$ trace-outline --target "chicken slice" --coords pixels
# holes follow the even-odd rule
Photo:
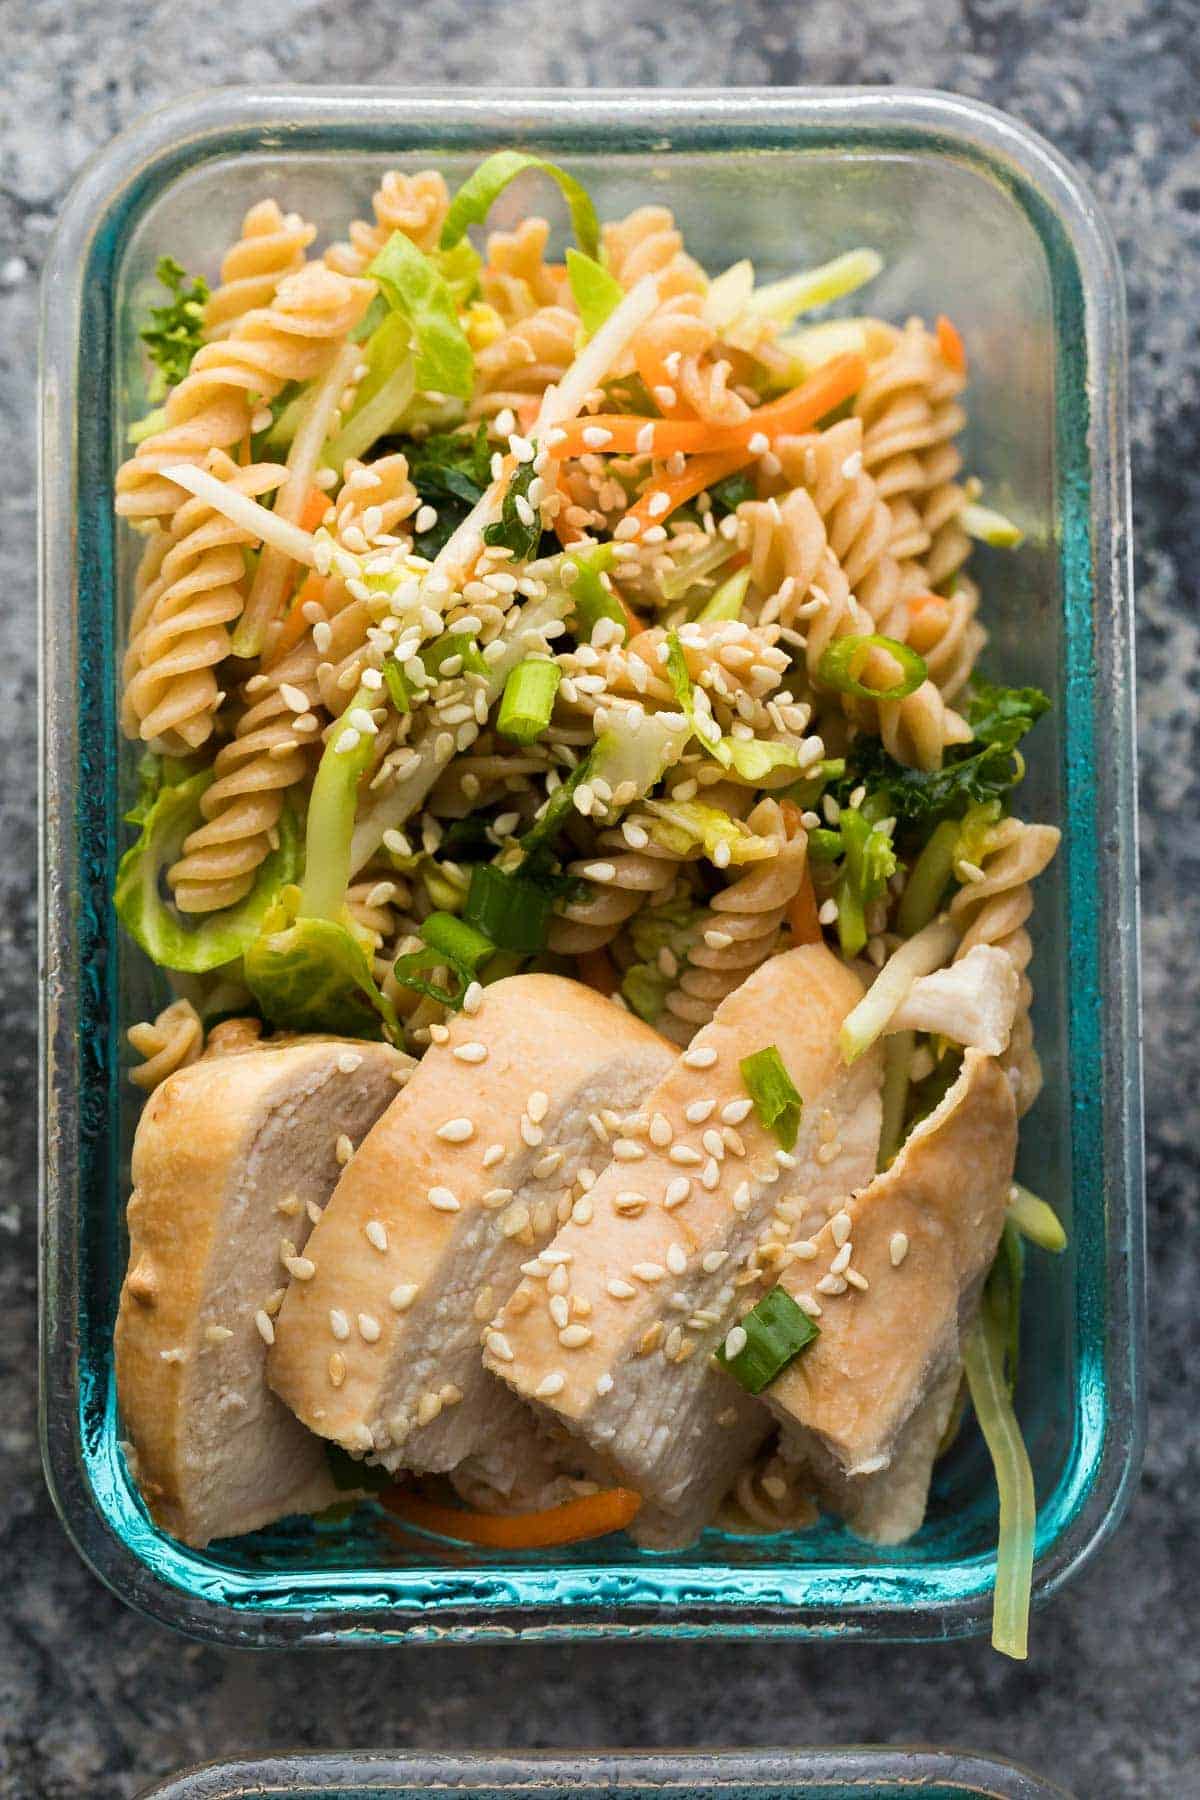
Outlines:
[[[149,1097],[138,1126],[132,1157],[133,1192],[128,1207],[130,1254],[115,1333],[118,1396],[136,1478],[156,1523],[190,1546],[253,1530],[289,1513],[316,1511],[340,1497],[326,1471],[324,1445],[303,1428],[267,1387],[265,1367],[273,1314],[289,1276],[283,1257],[299,1268],[313,1213],[327,1201],[340,1174],[339,1139],[357,1142],[394,1097],[411,1060],[381,1044],[310,1039],[195,1063],[173,1074]]]
[[[645,1103],[641,1125],[613,1141],[612,1162],[501,1311],[484,1341],[486,1366],[585,1440],[613,1476],[645,1497],[632,1531],[640,1543],[661,1548],[692,1541],[771,1424],[764,1407],[711,1365],[712,1354],[798,1231],[812,1229],[874,1173],[880,1129],[880,1057],[876,1049],[846,1071],[838,1053],[838,1027],[863,992],[858,978],[824,946],[811,944],[772,958],[729,997]],[[805,1105],[795,1149],[786,1153],[753,1111],[740,1071],[740,1060],[774,1043]]]
[[[976,945],[959,961],[916,980],[888,1024],[888,1033],[910,1030],[939,1034],[963,1046],[974,1047],[991,1056],[1000,1056],[1008,1047],[1020,991],[1020,977],[1007,951],[992,945]]]
[[[906,1423],[949,1365],[959,1362],[961,1328],[972,1313],[999,1240],[1016,1151],[1017,1123],[1012,1090],[999,1064],[976,1049],[967,1050],[959,1077],[933,1113],[915,1128],[892,1165],[832,1218],[816,1238],[817,1258],[788,1266],[780,1280],[805,1309],[820,1307],[820,1335],[764,1392],[763,1398],[781,1422],[805,1427],[850,1477],[871,1474],[889,1466]]]
[[[386,1467],[446,1472],[494,1441],[526,1442],[531,1457],[539,1453],[536,1420],[481,1366],[480,1339],[485,1323],[521,1280],[521,1266],[547,1242],[578,1200],[580,1174],[607,1156],[602,1112],[629,1112],[674,1063],[677,1052],[646,1025],[582,984],[550,974],[509,977],[487,988],[479,1012],[452,1019],[445,1043],[433,1045],[348,1167],[307,1248],[313,1274],[290,1289],[277,1321],[269,1378],[276,1392],[308,1427],[357,1454],[372,1453]]]

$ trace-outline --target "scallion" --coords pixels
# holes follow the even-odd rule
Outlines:
[[[1056,1213],[1048,1204],[1019,1183],[1014,1182],[1010,1189],[1007,1210],[1007,1218],[1021,1235],[1044,1250],[1057,1254],[1065,1250],[1068,1242],[1067,1235]]]
[[[806,1348],[819,1336],[819,1329],[812,1319],[792,1298],[782,1286],[776,1286],[762,1298],[731,1332],[715,1356],[715,1361],[752,1395],[758,1395]],[[731,1340],[738,1346],[730,1351]]]
[[[803,1102],[787,1071],[778,1048],[770,1045],[741,1060],[739,1065],[744,1084],[753,1101],[757,1115],[765,1128],[772,1131],[784,1149],[790,1151],[795,1145],[802,1113]]]
[[[452,1010],[460,1010],[467,987],[477,976],[482,964],[494,954],[496,947],[493,941],[472,925],[452,914],[436,911],[423,922],[420,932],[426,948],[399,957],[392,968],[398,983],[446,1005]],[[438,986],[422,977],[443,968],[455,985],[449,989]]]
[[[478,864],[473,868],[464,913],[465,921],[488,939],[492,946],[524,955],[538,954],[544,947],[552,906],[551,896],[535,883],[490,864]]]
[[[818,661],[816,677],[823,685],[838,692],[876,701],[898,701],[914,693],[927,678],[927,667],[924,659],[907,645],[880,634],[843,636],[828,646]],[[890,687],[873,688],[858,679],[874,651],[886,652],[900,667],[901,679]]]
[[[556,694],[562,678],[561,670],[556,662],[527,660],[517,665],[507,677],[495,726],[500,735],[522,745],[535,743],[548,729]]]
[[[421,660],[431,677],[435,679],[446,679],[442,674],[443,666],[456,656],[461,658],[461,672],[468,672],[488,676],[491,672],[480,651],[474,638],[464,633],[446,633],[425,648],[421,653]]]
[[[697,622],[734,621],[740,618],[751,576],[751,570],[748,566],[735,572],[719,585],[697,615]]]
[[[564,571],[568,566],[576,570],[570,588],[576,623],[576,632],[581,641],[590,641],[595,626],[602,619],[611,620],[619,626],[622,642],[627,634],[627,620],[621,602],[601,578],[614,561],[614,545],[606,543],[564,560]]]
[[[388,656],[384,661],[382,671],[390,699],[399,712],[408,713],[412,710],[413,688],[400,665],[394,657]]]

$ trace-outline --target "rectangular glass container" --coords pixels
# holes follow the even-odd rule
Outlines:
[[[460,1796],[464,1800],[539,1800],[567,1793],[581,1800],[661,1800],[665,1792],[673,1800],[820,1800],[910,1800],[914,1794],[929,1794],[940,1800],[1071,1800],[1065,1791],[1008,1762],[967,1752],[907,1747],[840,1747],[788,1752],[767,1750],[747,1753],[459,1755],[373,1752],[320,1753],[230,1761],[187,1770],[146,1791],[140,1800],[247,1800],[267,1793],[293,1796],[300,1800],[388,1800],[392,1796],[434,1792]]]
[[[116,700],[135,544],[114,522],[110,489],[128,425],[146,406],[137,330],[161,253],[211,274],[248,203],[272,193],[338,236],[388,166],[440,166],[452,183],[493,148],[520,145],[571,163],[607,217],[650,199],[672,206],[694,252],[713,269],[747,254],[772,277],[867,242],[887,259],[868,304],[889,316],[950,314],[972,353],[966,464],[1028,532],[1018,553],[978,552],[994,671],[1051,692],[1020,808],[1063,826],[1062,852],[1038,886],[1035,1018],[1047,1085],[1023,1132],[1021,1175],[1063,1211],[1072,1243],[1064,1258],[1029,1257],[1018,1404],[1040,1498],[1035,1594],[1049,1595],[1118,1520],[1140,1461],[1143,1282],[1136,873],[1124,313],[1116,253],[1091,196],[1051,148],[1014,121],[974,101],[903,91],[420,95],[372,90],[200,94],[149,117],[92,161],[69,198],[45,276],[42,408],[43,905],[42,1414],[47,1479],[71,1537],[100,1576],[131,1603],[194,1634],[245,1644],[650,1635],[941,1637],[979,1630],[989,1617],[997,1516],[991,1466],[973,1427],[938,1467],[927,1524],[912,1542],[891,1551],[864,1545],[830,1522],[801,1535],[738,1540],[713,1530],[686,1553],[643,1555],[622,1539],[523,1556],[454,1547],[388,1526],[368,1507],[340,1525],[296,1521],[197,1553],[163,1535],[142,1509],[120,1449],[110,1339],[124,1260],[123,1210],[137,1097],[123,1073],[124,1028],[163,998],[154,969],[117,931],[110,898],[137,753],[118,732]]]

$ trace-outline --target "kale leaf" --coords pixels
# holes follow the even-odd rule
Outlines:
[[[209,296],[209,287],[201,277],[190,278],[180,264],[170,257],[162,257],[157,264],[155,276],[171,297],[167,304],[149,309],[149,323],[138,333],[157,369],[149,398],[156,404],[186,375],[194,355],[202,343],[204,308]]]

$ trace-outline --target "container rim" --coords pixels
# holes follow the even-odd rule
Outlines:
[[[1116,927],[1097,948],[1101,984],[1115,1028],[1104,1066],[1105,1171],[1104,1268],[1100,1283],[1108,1409],[1090,1422],[1095,1446],[1066,1528],[1038,1547],[1034,1598],[1045,1599],[1084,1563],[1118,1524],[1137,1479],[1143,1444],[1144,1239],[1137,961],[1136,829],[1124,286],[1113,238],[1087,184],[1039,134],[990,105],[935,90],[891,88],[685,90],[433,90],[276,87],[203,90],[149,113],[86,163],[65,204],[44,271],[41,339],[39,640],[42,696],[40,739],[42,1043],[39,1125],[41,1443],[48,1487],[70,1538],[101,1580],[138,1609],[199,1637],[253,1644],[705,1635],[866,1636],[885,1641],[951,1637],[983,1630],[990,1606],[990,1580],[935,1604],[913,1592],[910,1569],[870,1604],[824,1607],[765,1594],[743,1605],[714,1570],[687,1568],[687,1599],[655,1597],[652,1569],[614,1609],[588,1602],[582,1580],[557,1604],[524,1599],[492,1611],[461,1596],[425,1610],[397,1582],[384,1600],[365,1571],[330,1579],[329,1604],[288,1611],[262,1590],[244,1604],[174,1586],[116,1529],[95,1488],[98,1447],[86,1430],[75,1311],[87,1263],[76,1231],[73,1147],[85,1125],[86,1047],[67,1041],[60,1006],[75,903],[70,812],[63,784],[78,767],[73,673],[57,622],[68,614],[74,579],[72,534],[54,528],[49,495],[72,473],[82,269],[95,238],[144,196],[205,159],[258,149],[299,154],[402,129],[406,153],[439,143],[451,127],[479,143],[533,136],[541,142],[622,151],[726,149],[753,150],[854,147],[864,157],[904,149],[964,160],[1002,185],[1043,236],[1051,228],[1064,241],[1083,285],[1088,415],[1104,451],[1093,470],[1090,529],[1100,670],[1074,669],[1080,682],[1108,680],[1113,702],[1105,717],[1108,751],[1096,777],[1115,835],[1099,864],[1101,912]]]
[[[869,1781],[933,1794],[964,1790],[987,1800],[1071,1800],[1065,1789],[1047,1782],[1019,1764],[984,1753],[914,1744],[836,1746],[797,1750],[641,1752],[631,1751],[438,1754],[415,1752],[311,1752],[216,1761],[186,1769],[143,1791],[139,1800],[235,1800],[265,1791],[322,1794],[333,1788],[347,1793],[381,1787],[385,1792],[469,1791],[499,1795],[536,1785],[540,1794],[577,1791],[585,1783],[618,1794],[732,1789],[740,1795],[841,1791],[861,1793]]]

